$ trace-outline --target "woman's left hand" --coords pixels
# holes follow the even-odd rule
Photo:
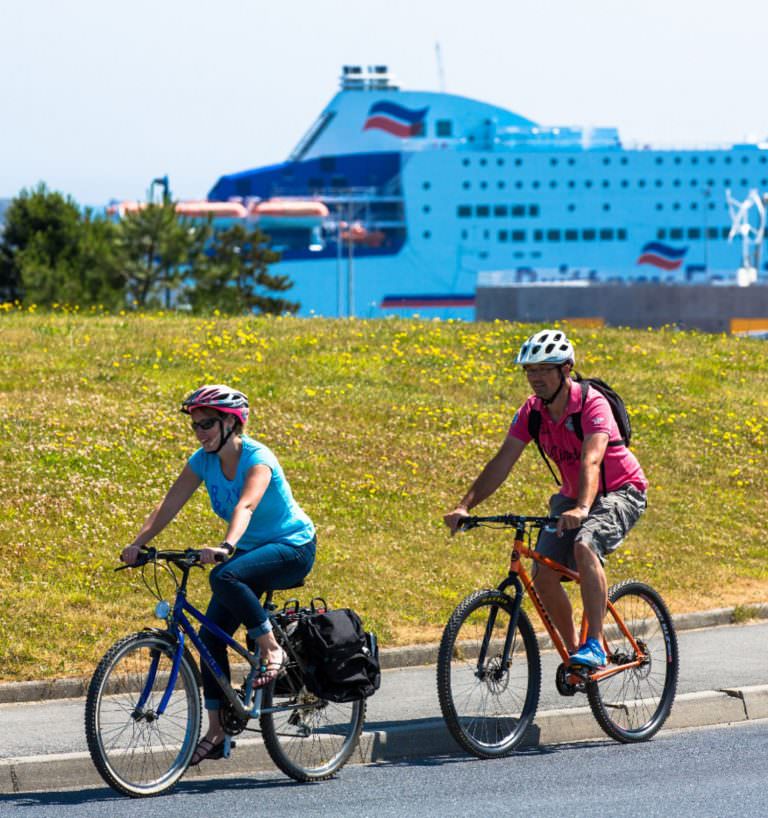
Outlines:
[[[201,564],[212,564],[218,562],[223,562],[227,560],[230,555],[226,549],[222,548],[214,548],[206,547],[201,550],[200,555],[200,560]]]

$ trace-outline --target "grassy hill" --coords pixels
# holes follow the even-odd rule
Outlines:
[[[440,521],[502,441],[514,411],[528,394],[526,381],[512,362],[517,348],[534,327],[503,323],[212,318],[159,314],[109,316],[59,310],[47,315],[8,307],[0,316],[0,594],[0,679],[25,679],[87,673],[112,640],[151,621],[153,603],[137,573],[113,573],[117,557],[197,446],[178,405],[183,396],[202,382],[228,382],[248,393],[253,407],[249,431],[277,452],[299,501],[319,526],[319,557],[303,596],[324,595],[332,605],[355,607],[387,645],[437,639],[450,610],[471,589],[497,584],[506,569],[507,537],[484,529],[450,539]],[[667,331],[573,329],[580,372],[602,376],[627,399],[635,430],[633,445],[651,481],[648,513],[608,566],[610,582],[637,575],[659,588],[676,612],[768,600],[767,484],[768,346],[757,340]],[[482,507],[485,512],[541,513],[555,485],[532,447],[503,488]],[[164,547],[215,544],[225,531],[201,491],[157,542]],[[202,571],[196,577],[191,599],[204,607],[209,589]]]

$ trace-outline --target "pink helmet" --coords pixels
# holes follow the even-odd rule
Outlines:
[[[210,408],[221,412],[235,415],[244,426],[247,421],[249,413],[248,398],[242,393],[225,385],[204,385],[193,392],[182,402],[181,411],[188,414],[195,408]]]

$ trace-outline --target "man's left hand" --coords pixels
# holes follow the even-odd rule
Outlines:
[[[559,517],[557,524],[557,535],[561,537],[566,530],[571,530],[580,528],[583,523],[586,519],[588,515],[588,509],[583,506],[578,506],[562,513]]]

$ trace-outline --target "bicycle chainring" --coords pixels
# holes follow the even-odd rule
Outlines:
[[[247,725],[248,721],[240,717],[229,702],[223,702],[219,711],[219,716],[222,727],[227,735],[234,736],[238,735],[244,731]]]

